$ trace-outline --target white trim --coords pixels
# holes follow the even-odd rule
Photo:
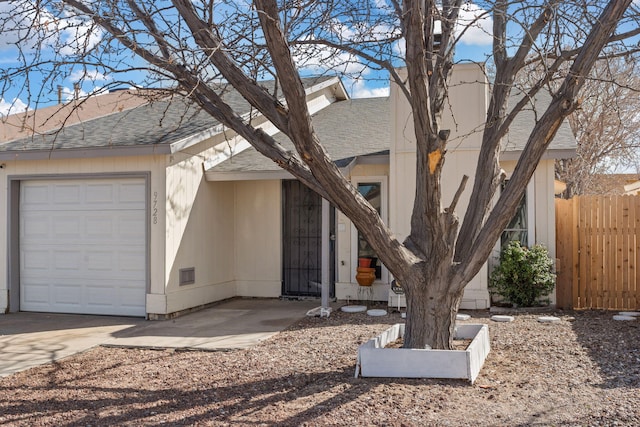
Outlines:
[[[530,247],[536,244],[536,225],[535,192],[535,174],[534,174],[527,185],[526,190],[527,214],[527,245]],[[502,231],[501,234],[494,246],[493,253],[495,257],[499,257],[501,252],[501,247]],[[506,180],[511,179],[512,171],[507,176]],[[495,200],[498,201],[501,191],[496,196]]]
[[[321,90],[333,86],[331,85],[336,85],[339,90],[341,96],[335,93],[336,98],[345,100],[349,98],[348,94],[342,83],[341,79],[336,76],[332,78],[309,87],[305,91],[306,95],[308,95]]]
[[[528,246],[531,247],[536,244],[536,213],[535,182],[534,181],[535,173],[530,180],[527,186],[526,192],[527,210],[527,220]]]
[[[541,160],[560,159],[568,159],[573,158],[577,156],[576,149],[568,148],[559,149],[549,148],[544,153],[541,158]],[[518,161],[523,152],[522,150],[516,150],[510,151],[502,151],[500,154],[500,161]]]
[[[242,181],[267,180],[273,180],[296,179],[292,174],[284,170],[274,170],[272,171],[240,171],[220,172],[210,171],[205,173],[206,180],[213,182]]]
[[[360,183],[381,183],[381,217],[384,223],[388,224],[389,197],[388,190],[388,176],[356,176],[351,179],[352,184],[357,188]],[[358,264],[358,231],[351,221],[351,265],[353,266],[350,279],[352,283],[356,283],[355,274],[356,276],[356,270],[355,268]],[[382,263],[381,278],[374,283],[390,283],[390,274],[386,267]]]
[[[321,247],[321,295],[322,307],[326,308],[329,307],[330,289],[330,208],[330,204],[327,200],[323,198],[322,203],[321,224],[322,222]]]

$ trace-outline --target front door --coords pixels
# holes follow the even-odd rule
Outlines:
[[[322,251],[322,198],[317,194],[296,180],[284,180],[283,185],[283,288],[282,292],[283,296],[296,296],[321,297]],[[333,295],[333,245],[331,240],[330,264],[330,291]],[[327,231],[333,235],[333,226]]]

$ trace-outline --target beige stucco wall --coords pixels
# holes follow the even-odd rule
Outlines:
[[[281,180],[266,180],[264,181],[238,181],[234,183],[235,193],[235,264],[234,262],[236,290],[238,296],[267,297],[277,297],[281,296],[282,252],[281,246],[282,236],[282,220],[281,213],[282,199]]]
[[[233,186],[228,183],[210,183],[205,181],[202,156],[191,156],[184,154],[175,154],[168,157],[169,164],[166,170],[166,198],[163,202],[166,213],[165,235],[166,241],[165,266],[165,295],[156,297],[161,301],[164,297],[166,306],[161,313],[170,313],[235,296],[235,286],[233,282],[234,239]],[[195,283],[179,286],[179,269],[195,267]],[[152,191],[152,210],[155,195]]]

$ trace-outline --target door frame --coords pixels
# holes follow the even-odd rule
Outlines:
[[[351,182],[357,190],[359,184],[364,183],[381,183],[381,210],[380,214],[382,221],[386,224],[388,224],[389,197],[388,190],[388,177],[383,175],[378,175],[374,176],[355,176],[351,178]],[[351,243],[350,247],[351,251],[351,265],[358,266],[358,231],[354,224],[351,221]],[[381,278],[376,280],[374,283],[391,283],[390,274],[385,265],[381,262]],[[356,276],[357,272],[355,267],[351,269],[350,279],[351,283],[357,283]]]
[[[336,259],[337,255],[335,226],[336,222],[336,209],[320,196],[318,195],[321,201],[320,213],[321,233],[321,238],[319,242],[321,281],[327,280],[329,283],[330,297],[335,298]],[[285,182],[297,181],[299,185],[304,186],[300,181],[292,179],[290,180],[282,180],[282,236],[281,240],[282,278],[281,294],[283,297],[300,298],[316,298],[322,295],[297,295],[291,292],[287,292],[285,280],[285,253],[286,249],[285,230],[285,211],[287,207],[287,195],[285,189]]]

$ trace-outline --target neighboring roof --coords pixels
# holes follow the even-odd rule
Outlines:
[[[567,184],[565,182],[555,179],[554,180],[554,193],[555,195],[559,195],[563,193],[566,189],[567,188]]]
[[[60,128],[64,125],[68,126],[106,115],[127,110],[147,103],[159,91],[147,90],[118,90],[112,92],[76,99],[66,103],[14,114],[4,117],[0,117],[0,142],[10,141],[16,139],[29,137],[35,134],[46,133]]]
[[[627,186],[629,186],[629,190],[633,190],[634,184],[640,180],[640,174],[594,174],[590,176],[583,194],[588,195],[614,195],[633,194],[632,192],[627,194]]]
[[[31,158],[69,156],[69,152],[74,150],[105,149],[113,150],[140,147],[146,148],[145,152],[164,153],[173,152],[171,144],[177,144],[180,148],[184,148],[183,140],[188,137],[193,144],[223,130],[219,122],[183,97],[174,95],[172,98],[153,102],[123,111],[103,110],[103,115],[73,124],[60,129],[6,142],[0,144],[0,159],[23,158]],[[242,115],[250,113],[250,105],[234,90],[228,90],[223,97],[235,111]],[[336,77],[325,76],[302,79],[307,90],[326,84],[340,83]],[[273,82],[263,82],[264,86],[273,86]],[[191,138],[195,135],[201,135],[201,138]]]
[[[353,99],[335,102],[313,115],[313,125],[322,144],[333,160],[339,162],[339,166],[343,166],[355,157],[390,150],[390,131],[391,127],[390,102],[389,97],[383,98],[371,98]],[[254,172],[277,171],[281,170],[274,162],[260,154],[252,146],[244,151],[213,167],[210,171],[218,173],[233,172]],[[294,151],[293,144],[281,132],[273,137],[287,149]]]
[[[631,195],[639,195],[640,193],[640,180],[638,180],[623,186],[625,187],[624,188],[624,194]]]

